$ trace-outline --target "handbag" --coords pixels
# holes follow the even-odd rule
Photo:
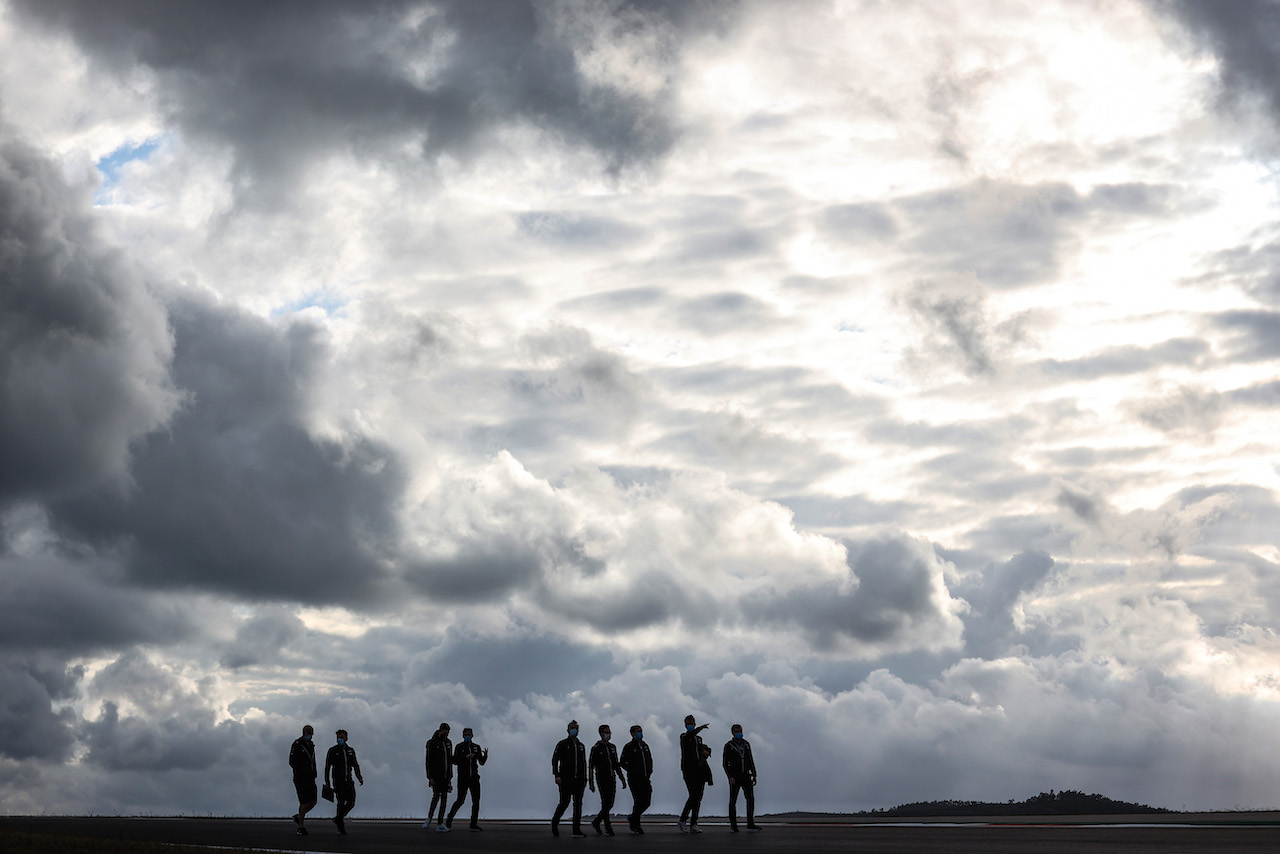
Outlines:
[[[321,792],[321,797],[326,800],[331,802],[334,801],[334,791],[329,784],[323,784]]]

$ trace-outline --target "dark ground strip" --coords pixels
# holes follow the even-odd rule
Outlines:
[[[551,837],[548,824],[486,822],[484,833],[469,833],[464,822],[447,834],[422,829],[420,821],[349,819],[347,836],[339,836],[328,819],[309,819],[310,836],[295,836],[292,821],[255,819],[0,817],[0,830],[61,834],[112,840],[133,840],[266,850],[352,854],[398,854],[402,852],[465,851],[477,854],[518,851],[696,851],[700,854],[727,854],[731,852],[874,852],[878,854],[1024,854],[1030,850],[1042,854],[1191,854],[1280,851],[1280,826],[1201,826],[1115,826],[1125,818],[1110,818],[1111,826],[1010,825],[930,823],[905,826],[866,824],[768,824],[762,833],[730,833],[725,825],[704,825],[703,835],[683,835],[671,824],[648,824],[645,836],[631,836],[623,823],[618,837],[598,837],[588,828],[587,839],[573,839],[563,824],[560,838]]]

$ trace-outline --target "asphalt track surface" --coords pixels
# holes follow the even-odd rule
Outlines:
[[[1046,854],[1195,854],[1280,851],[1280,826],[1239,824],[1189,825],[1151,823],[1065,824],[1011,824],[930,822],[898,825],[857,822],[835,824],[765,823],[761,833],[730,833],[725,824],[705,824],[701,835],[682,835],[672,823],[648,823],[643,837],[630,835],[623,820],[616,837],[598,837],[587,826],[585,839],[571,838],[569,826],[562,824],[560,838],[551,837],[548,823],[486,821],[483,833],[468,832],[466,822],[458,822],[449,834],[423,830],[420,821],[349,819],[347,836],[340,836],[328,819],[310,818],[308,837],[295,836],[290,819],[105,818],[17,817],[0,819],[0,829],[32,833],[52,833],[112,840],[133,840],[283,852],[329,852],[345,854],[402,854],[406,852],[453,851],[481,854],[530,851],[661,852],[671,851],[722,854],[745,852],[877,852],[911,854],[986,854],[1006,852]]]

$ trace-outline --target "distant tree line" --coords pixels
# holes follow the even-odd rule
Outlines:
[[[921,802],[899,805],[891,808],[866,811],[858,814],[893,817],[995,816],[1038,815],[1087,815],[1169,813],[1168,809],[1114,800],[1099,794],[1088,794],[1075,790],[1051,791],[1020,801],[1010,800],[1004,803],[952,800]]]

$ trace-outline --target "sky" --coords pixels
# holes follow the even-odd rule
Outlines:
[[[1067,788],[1180,810],[1280,805],[1280,377],[1280,4],[1266,0],[815,2],[213,2],[0,0],[0,813],[291,815],[288,746],[309,722],[322,750],[345,727],[365,773],[354,815],[424,815],[423,745],[442,720],[487,746],[482,817],[542,817],[556,804],[549,756],[570,718],[622,734],[638,722],[655,753],[655,811],[680,808],[677,735],[691,712],[717,748],[741,722],[757,756],[759,810],[860,810],[940,798],[1002,801]],[[724,813],[721,774],[704,811]]]

